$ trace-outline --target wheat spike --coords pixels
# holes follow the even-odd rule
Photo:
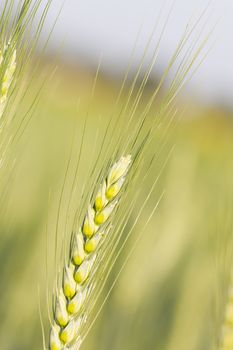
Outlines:
[[[6,46],[5,44],[3,50],[0,50],[0,71],[1,75],[0,88],[0,120],[4,112],[7,101],[8,94],[12,83],[16,67],[16,49],[13,50],[9,58],[7,54],[8,52],[9,51],[7,50],[11,48],[11,44],[10,40]]]
[[[221,336],[219,350],[232,350],[233,348],[233,286],[231,285],[229,289],[225,314],[224,321],[222,329],[222,334]]]
[[[85,323],[85,316],[84,303],[92,291],[90,286],[87,282],[93,275],[93,267],[99,252],[98,249],[106,236],[108,231],[108,224],[118,203],[118,195],[121,191],[131,164],[131,155],[119,159],[110,169],[94,198],[93,203],[89,205],[88,209],[79,230],[72,237],[69,260],[64,269],[61,289],[56,292],[56,299],[54,311],[54,323],[50,329],[49,350],[79,350],[81,343],[80,327]]]

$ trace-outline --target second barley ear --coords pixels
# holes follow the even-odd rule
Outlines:
[[[11,42],[9,41],[7,45],[6,45],[1,49],[0,47],[0,71],[1,75],[0,86],[0,120],[5,110],[5,109],[10,88],[12,84],[15,71],[16,67],[16,49],[14,49],[11,53],[10,58],[7,54],[8,50],[11,50]]]

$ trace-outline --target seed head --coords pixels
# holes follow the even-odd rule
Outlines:
[[[53,325],[50,332],[49,349],[54,350],[62,350],[62,345],[60,340],[59,335],[60,328],[56,325]]]
[[[69,314],[73,315],[78,313],[80,310],[82,306],[86,296],[86,290],[84,289],[82,290],[77,291],[76,295],[68,302],[67,311],[68,309]]]
[[[114,201],[116,202],[110,204],[104,208],[101,212],[96,213],[95,218],[95,222],[97,226],[99,226],[105,223],[109,217],[112,213],[117,204],[117,201]]]
[[[66,307],[66,299],[62,291],[63,290],[61,290],[56,300],[55,311],[55,319],[58,325],[62,327],[66,326],[68,322],[69,318],[68,313]]]
[[[83,228],[83,232],[85,236],[89,238],[92,237],[95,231],[95,226],[94,217],[95,213],[94,209],[90,206],[89,205],[88,211],[84,220]]]
[[[65,344],[68,344],[74,340],[80,327],[82,319],[80,318],[79,318],[76,320],[72,319],[66,327],[60,331],[60,333],[59,337],[61,341]]]
[[[95,209],[97,212],[102,210],[104,206],[105,206],[107,202],[106,195],[106,181],[104,181],[103,185],[101,185],[99,190],[96,196],[95,203]]]
[[[72,257],[73,263],[77,266],[81,265],[85,257],[84,246],[84,238],[81,232],[75,234],[74,240],[73,253]]]
[[[110,229],[111,225],[105,223],[113,217],[114,211],[119,202],[118,195],[121,190],[126,179],[126,175],[130,165],[131,157],[121,157],[120,160],[113,165],[103,181],[97,192],[94,202],[89,204],[87,212],[78,231],[72,238],[70,252],[70,258],[63,271],[62,287],[56,300],[56,304],[54,316],[56,324],[55,332],[52,327],[50,339],[49,350],[79,350],[81,343],[80,325],[85,323],[88,313],[85,309],[85,305],[86,301],[95,290],[94,269],[93,270],[94,263],[100,261],[96,259],[101,252],[102,243]]]
[[[74,266],[70,264],[70,266],[65,266],[63,274],[63,289],[65,297],[69,298],[68,299],[72,298],[75,294],[76,290],[76,285],[75,281],[73,277],[74,271]]]
[[[83,284],[86,280],[88,277],[90,273],[90,271],[93,265],[96,258],[96,254],[89,259],[84,261],[76,270],[74,276],[75,281],[79,284]]]
[[[120,178],[125,176],[125,175],[128,171],[129,167],[131,163],[131,155],[129,155],[125,157],[121,157],[119,161],[113,165],[111,169],[107,178],[107,183],[108,187],[112,185],[113,183],[117,182]]]
[[[103,235],[104,234],[98,233],[100,234],[97,234],[93,237],[86,241],[85,246],[85,251],[90,254],[91,253],[95,251],[96,251],[97,248],[100,242]]]

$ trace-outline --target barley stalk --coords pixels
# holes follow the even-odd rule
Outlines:
[[[89,206],[81,226],[71,239],[69,260],[64,268],[61,287],[57,289],[55,297],[54,318],[54,323],[51,328],[49,343],[49,350],[75,350],[79,349],[82,341],[80,331],[80,329],[86,321],[86,311],[83,307],[88,297],[91,298],[92,288],[92,283],[87,283],[94,274],[94,267],[95,261],[98,269],[97,255],[101,253],[100,248],[109,231],[109,224],[119,201],[119,195],[125,182],[126,176],[129,170],[131,162],[131,156],[122,157],[112,166],[96,194],[93,201]]]
[[[0,86],[0,120],[1,118],[5,109],[10,88],[13,80],[14,74],[16,67],[16,51],[15,49],[8,55],[9,50],[11,50],[11,43],[10,40],[6,46],[5,44],[3,50],[0,50],[0,71],[1,75]]]

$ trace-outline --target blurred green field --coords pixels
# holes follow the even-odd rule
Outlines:
[[[167,144],[155,165],[153,176],[157,176],[170,148],[176,146],[161,176],[155,193],[148,204],[144,217],[148,216],[160,193],[165,190],[164,196],[153,218],[146,229],[122,272],[99,317],[83,346],[84,350],[101,349],[154,350],[200,350],[213,349],[217,338],[223,310],[226,282],[229,277],[232,251],[230,214],[233,189],[233,164],[232,160],[233,138],[233,113],[226,110],[188,104],[185,108],[184,116],[166,140]],[[1,315],[0,334],[1,349],[8,350],[42,349],[42,339],[38,302],[38,286],[40,291],[42,313],[45,326],[47,321],[46,294],[46,256],[48,255],[48,275],[52,278],[49,287],[50,292],[54,276],[53,264],[56,221],[59,198],[70,153],[73,148],[71,172],[68,178],[62,206],[63,218],[59,226],[60,240],[64,231],[70,190],[85,119],[88,110],[88,118],[81,162],[81,170],[78,182],[77,196],[71,204],[71,212],[80,200],[79,191],[87,179],[92,154],[98,149],[119,85],[108,77],[100,76],[94,97],[90,98],[93,81],[93,72],[77,71],[73,68],[63,67],[50,77],[49,73],[36,110],[25,132],[10,156],[17,160],[12,174],[9,168],[5,170],[10,182],[0,220],[1,239],[0,244],[1,278],[0,287],[0,311]],[[137,236],[143,229],[144,220],[140,220],[134,233],[114,268],[106,288],[106,292],[117,274]],[[159,141],[154,139],[150,152],[157,150]],[[48,233],[48,254],[46,252],[46,225]],[[76,136],[72,149],[72,138],[76,127]],[[157,134],[164,132],[162,126]],[[145,189],[151,184],[148,180]],[[180,105],[185,104],[181,99]]]

